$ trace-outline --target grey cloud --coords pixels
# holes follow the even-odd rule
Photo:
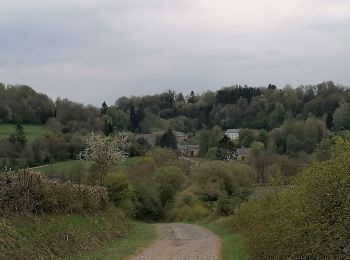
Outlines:
[[[211,1],[207,0],[136,0],[132,1],[84,0],[29,0],[25,1],[13,0],[3,0],[0,4],[0,80],[10,83],[25,83],[53,97],[68,97],[81,102],[99,104],[103,99],[112,103],[118,96],[125,95],[154,93],[171,88],[180,91],[215,89],[231,84],[265,85],[271,82],[282,86],[288,83],[295,85],[313,83],[331,79],[340,83],[350,84],[350,76],[345,70],[350,54],[349,50],[350,6],[346,0],[286,0],[284,7],[279,0],[266,0],[265,14],[254,9],[250,10],[249,4],[260,6],[260,0]]]

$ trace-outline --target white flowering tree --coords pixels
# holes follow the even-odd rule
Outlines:
[[[119,162],[123,160],[127,157],[127,153],[125,152],[128,142],[125,136],[119,133],[114,134],[109,136],[105,136],[99,135],[93,133],[85,138],[86,145],[85,149],[81,152],[80,157],[83,160],[90,161],[97,170],[99,174],[100,184],[103,185],[103,181],[105,176],[111,168]]]

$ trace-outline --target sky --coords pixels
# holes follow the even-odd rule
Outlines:
[[[265,86],[271,83],[281,87],[286,85],[315,84],[329,79],[344,85],[350,85],[350,0],[162,0],[0,0],[0,81],[11,84],[27,84],[53,98],[64,97],[87,104],[99,104],[104,100],[111,104],[120,96],[154,94],[170,89],[187,94],[192,90],[196,92],[219,89],[224,86],[239,84],[257,86]]]

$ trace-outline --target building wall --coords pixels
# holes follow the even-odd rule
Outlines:
[[[231,140],[235,140],[239,138],[239,134],[237,133],[226,133],[226,134]]]

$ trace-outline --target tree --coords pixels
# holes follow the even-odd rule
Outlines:
[[[102,103],[101,111],[101,115],[106,115],[108,108],[108,107],[105,101]]]
[[[337,130],[341,130],[350,129],[350,107],[348,103],[343,103],[334,113],[333,119],[333,123],[335,127]]]
[[[181,169],[175,166],[167,166],[169,167],[164,167],[162,168],[156,173],[155,178],[157,185],[158,183],[157,188],[161,204],[163,208],[165,208],[169,207],[173,204],[175,196],[177,192],[183,185],[185,178],[185,176]]]
[[[185,99],[182,93],[181,92],[179,93],[178,94],[176,98],[176,102],[178,103],[183,102],[185,102]]]
[[[92,166],[96,168],[98,172],[101,186],[103,182],[105,176],[112,167],[122,160],[126,158],[127,155],[125,151],[128,143],[126,137],[118,133],[106,137],[99,135],[92,134],[86,137],[85,141],[86,145],[85,149],[80,153],[80,158],[84,160],[92,162]]]
[[[209,148],[214,147],[216,147],[219,141],[220,130],[217,131],[217,129],[214,129],[210,131],[209,130],[205,131],[201,131],[199,134],[200,156],[205,156],[209,149]]]
[[[191,91],[190,95],[188,99],[188,103],[192,103],[193,104],[197,102],[198,100],[198,99],[195,94],[194,91]]]
[[[250,147],[251,144],[254,140],[254,135],[252,130],[248,129],[242,129],[239,133],[239,143],[244,147]]]
[[[265,147],[264,143],[257,141],[255,141],[251,143],[251,145],[250,154],[255,157],[257,157],[261,151],[263,151]]]
[[[129,120],[128,116],[123,110],[119,109],[114,106],[110,106],[107,111],[107,115],[111,118],[113,126],[115,126],[117,130],[121,131],[127,128],[128,126],[128,120]]]
[[[23,127],[23,126],[18,124],[15,128],[15,132],[10,134],[8,141],[12,146],[17,156],[20,154],[27,142],[27,139],[24,132]]]
[[[104,124],[104,128],[103,131],[106,136],[107,136],[111,135],[114,131],[114,128],[112,123],[106,119]]]
[[[170,129],[169,128],[161,137],[159,143],[161,147],[166,148],[177,149],[177,143],[176,138],[172,130]]]
[[[234,146],[230,138],[225,135],[224,136],[219,142],[219,144],[217,150],[217,158],[220,160],[224,161],[228,161],[232,159],[233,158]]]

